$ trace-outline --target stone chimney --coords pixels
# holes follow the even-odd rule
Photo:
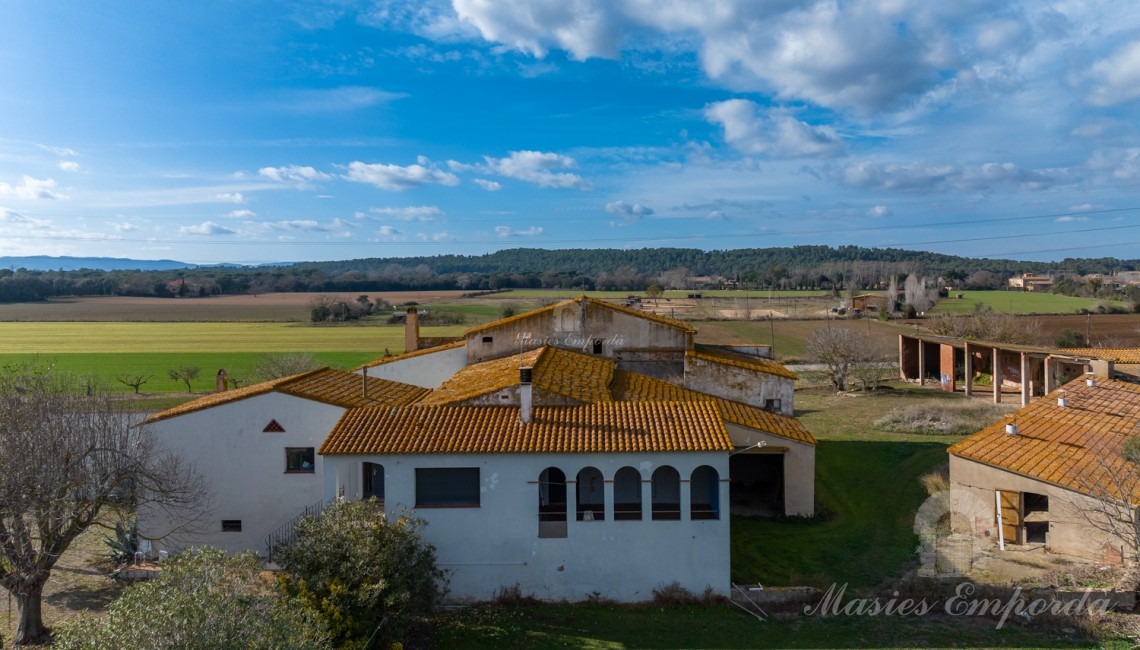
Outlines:
[[[419,330],[418,309],[412,305],[406,308],[405,329],[405,352],[412,352],[418,350]]]
[[[533,398],[532,375],[533,367],[520,368],[520,420],[524,423],[530,423],[533,418]]]
[[[228,390],[228,375],[225,369],[219,369],[216,375],[216,392],[224,392]]]

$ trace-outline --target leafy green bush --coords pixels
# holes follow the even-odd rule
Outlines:
[[[55,647],[67,650],[102,650],[108,648],[123,650],[211,650],[221,648],[296,650],[332,648],[327,630],[317,616],[297,599],[276,594],[271,583],[261,577],[261,561],[251,553],[229,558],[220,550],[203,548],[193,552],[183,552],[164,563],[161,577],[133,586],[112,603],[105,619],[89,617],[61,626],[55,637]]]
[[[430,615],[445,590],[445,575],[436,565],[434,548],[420,537],[423,521],[405,516],[392,521],[387,518],[378,502],[373,500],[351,502],[339,501],[326,508],[319,519],[307,518],[298,523],[295,539],[275,553],[275,559],[285,570],[280,582],[287,593],[304,601],[324,620],[340,648],[388,647],[403,638],[418,617]]]
[[[1057,347],[1064,348],[1077,348],[1085,346],[1085,337],[1079,332],[1065,327],[1056,341]]]

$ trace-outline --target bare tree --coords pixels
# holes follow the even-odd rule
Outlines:
[[[312,354],[304,352],[265,355],[254,367],[254,376],[262,381],[289,376],[316,369],[320,366]]]
[[[1088,464],[1074,475],[1077,486],[1089,499],[1074,495],[1069,500],[1070,504],[1084,522],[1094,529],[1123,543],[1134,557],[1140,557],[1140,434],[1125,439],[1118,449],[1102,449],[1090,454]]]
[[[833,387],[840,392],[846,390],[852,366],[860,361],[863,349],[867,344],[866,338],[853,330],[844,326],[817,330],[808,337],[805,352],[811,362],[825,365],[828,377]]]
[[[168,375],[171,380],[178,381],[185,383],[187,388],[187,392],[192,392],[191,382],[199,376],[200,371],[199,367],[184,366],[182,367],[168,370]]]
[[[849,370],[849,377],[862,391],[871,391],[875,390],[888,381],[897,373],[896,350],[884,341],[871,339],[868,335],[859,335],[862,340],[856,360]]]
[[[139,395],[141,386],[146,383],[153,377],[150,375],[144,375],[123,373],[117,376],[117,381],[134,389],[134,394]]]
[[[163,510],[191,522],[202,495],[200,479],[174,457],[158,452],[145,427],[135,426],[136,418],[123,410],[124,402],[102,394],[87,395],[73,378],[32,367],[6,368],[0,373],[0,505],[0,584],[16,599],[19,610],[18,628],[14,641],[17,645],[41,643],[51,639],[42,616],[41,603],[44,587],[56,562],[82,532],[98,522],[104,508],[116,503],[140,505],[153,502]]]

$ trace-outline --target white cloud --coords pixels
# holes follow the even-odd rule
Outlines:
[[[988,163],[974,167],[963,167],[952,164],[915,163],[897,164],[893,163],[883,164],[870,161],[860,161],[845,165],[835,174],[838,180],[847,186],[883,191],[912,192],[936,192],[954,189],[963,190],[981,190],[1000,185],[1012,185],[1024,190],[1037,190],[1065,182],[1061,171],[1049,171],[1025,170],[1012,163]]]
[[[0,222],[5,223],[28,224],[46,225],[48,223],[33,219],[7,208],[0,208]]]
[[[259,175],[278,182],[293,183],[303,185],[332,178],[329,174],[321,172],[310,166],[303,166],[291,165],[287,167],[264,167],[259,169]]]
[[[542,234],[544,229],[542,227],[532,226],[524,230],[516,230],[507,226],[497,226],[495,229],[495,234],[501,238],[526,237],[533,237]]]
[[[230,203],[243,204],[247,202],[244,196],[241,192],[222,192],[214,195],[214,200],[221,202],[226,202]]]
[[[255,217],[257,215],[254,211],[246,209],[238,209],[230,212],[225,216],[235,219],[247,219]]]
[[[1028,41],[1029,21],[1022,11],[1001,4],[912,2],[907,0],[799,1],[720,0],[712,3],[687,0],[568,0],[561,2],[534,0],[453,0],[453,8],[460,19],[475,27],[484,39],[536,57],[544,57],[551,48],[566,50],[572,59],[615,58],[624,50],[697,51],[704,74],[732,88],[774,94],[780,99],[812,102],[825,107],[867,113],[893,107],[901,108],[955,78],[955,73],[1000,68],[1016,69],[1018,49]]]
[[[416,237],[421,241],[446,242],[458,241],[458,238],[452,235],[447,231],[439,231],[441,232],[429,233],[417,233]]]
[[[18,184],[14,185],[0,181],[0,196],[10,196],[18,200],[61,199],[66,197],[55,191],[57,184],[52,178],[38,179],[24,175]]]
[[[122,222],[114,223],[113,227],[116,232],[133,232],[139,230],[137,226],[133,224]]]
[[[492,192],[501,190],[503,186],[498,182],[479,178],[474,179],[474,183],[486,190]]]
[[[294,231],[317,232],[328,232],[334,230],[334,226],[322,224],[314,220],[282,220],[284,221],[268,222],[261,225],[266,229],[276,231]]]
[[[763,115],[757,116],[758,106],[753,102],[741,99],[734,99],[707,105],[705,109],[705,117],[710,123],[718,124],[723,128],[725,141],[739,151],[748,154],[762,154],[786,158],[809,157],[829,157],[841,155],[844,149],[843,142],[833,128],[826,126],[812,126],[795,118],[787,110],[776,108],[770,109]]]
[[[179,230],[182,234],[210,236],[235,235],[238,231],[216,223],[211,221],[207,221],[200,224],[192,226],[182,226]]]
[[[406,94],[389,92],[369,87],[348,86],[344,87],[321,89],[307,89],[291,91],[277,104],[281,109],[302,113],[321,113],[344,112],[374,107],[406,96]]]
[[[1100,60],[1092,65],[1088,75],[1093,84],[1087,98],[1088,102],[1096,106],[1110,106],[1132,101],[1140,97],[1140,40],[1135,40],[1119,48],[1110,56]]]
[[[41,144],[37,144],[36,146],[41,149],[52,153],[60,157],[78,157],[81,155],[76,150],[66,147]]]
[[[445,212],[435,206],[425,206],[386,207],[380,208],[371,208],[368,212],[375,214],[393,218],[403,221],[412,221],[425,222],[434,221],[436,218],[444,216]],[[366,215],[360,214],[360,218]]]
[[[591,185],[577,174],[554,170],[571,169],[578,167],[576,161],[568,156],[547,152],[525,151],[511,151],[507,157],[503,158],[484,157],[486,170],[501,176],[518,179],[546,188],[571,188],[585,190],[591,189]]]
[[[416,164],[405,166],[390,164],[368,164],[357,161],[349,164],[348,173],[344,175],[345,179],[354,182],[365,183],[381,189],[399,191],[431,184],[439,184],[447,186],[455,186],[459,184],[459,178],[453,174],[441,170],[421,155]]]
[[[637,203],[629,204],[622,200],[617,200],[606,204],[604,208],[606,212],[621,216],[628,221],[636,220],[646,216],[652,215],[655,212],[650,208]]]
[[[382,236],[386,237],[390,237],[402,235],[402,232],[394,227],[389,225],[384,225],[379,228],[378,233]]]
[[[1085,212],[1104,209],[1104,205],[1100,205],[1088,203],[1081,204],[1070,206],[1069,210],[1075,212]]]
[[[882,205],[876,205],[867,210],[867,216],[874,218],[880,218],[890,216],[892,212],[889,207]]]
[[[63,160],[58,163],[59,169],[69,172],[79,172],[81,168],[79,163],[75,161],[67,160]]]
[[[1055,223],[1063,223],[1084,221],[1088,221],[1090,219],[1087,217],[1078,217],[1067,215],[1055,219]]]

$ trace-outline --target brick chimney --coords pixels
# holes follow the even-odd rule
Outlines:
[[[418,350],[419,330],[418,309],[412,305],[406,308],[405,329],[405,352],[412,352]]]
[[[520,368],[520,420],[524,423],[528,423],[532,421],[533,417],[533,398],[532,375],[533,367]]]

